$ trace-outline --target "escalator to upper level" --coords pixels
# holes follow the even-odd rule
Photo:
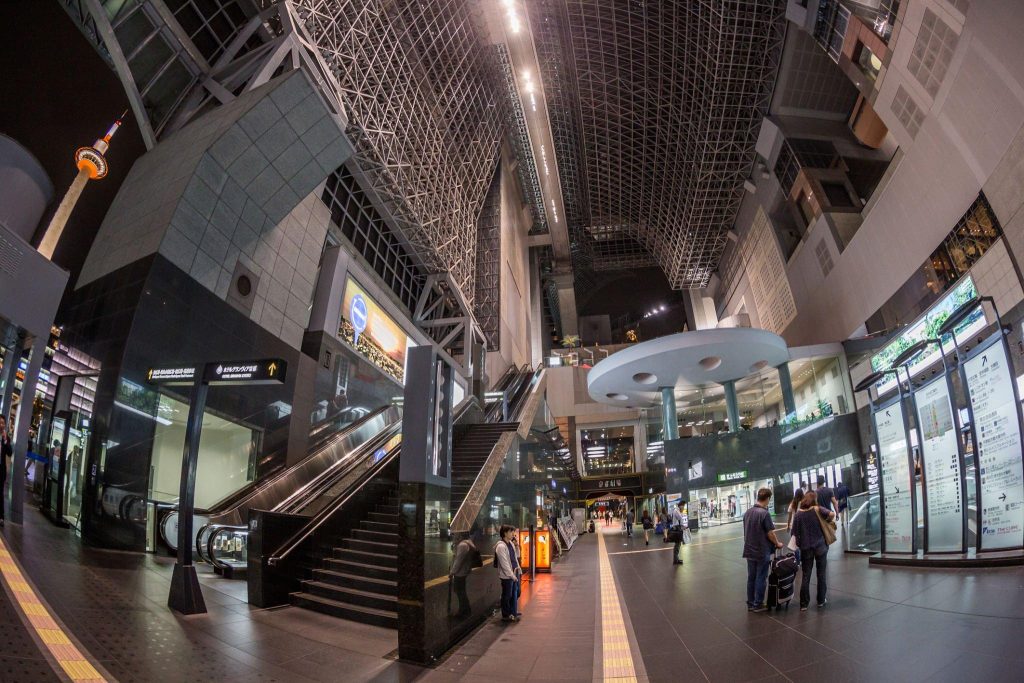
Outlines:
[[[300,461],[239,489],[206,509],[197,509],[194,520],[196,552],[200,558],[214,565],[217,570],[230,578],[244,571],[246,563],[249,509],[273,509],[291,504],[305,492],[319,491],[351,462],[356,453],[385,434],[400,428],[400,412],[395,406],[386,406],[371,412],[362,418],[339,429],[336,418],[321,421],[311,429],[307,455]],[[160,523],[161,538],[172,550],[176,549],[177,509],[171,509]]]
[[[291,507],[289,513],[304,516],[300,527],[266,557],[266,564],[299,589],[289,591],[288,600],[295,605],[343,618],[388,627],[397,627],[397,602],[399,538],[398,531],[398,472],[400,445],[400,433],[388,441],[386,455],[370,457],[368,452],[363,453],[364,464],[323,492]],[[452,482],[450,511],[454,514],[472,491],[502,435],[518,430],[520,423],[495,421],[505,415],[519,416],[540,375],[529,368],[513,369],[498,384],[508,396],[497,409],[491,405],[482,424],[459,424],[466,415],[466,404],[456,411],[456,433],[452,455]],[[433,529],[437,534],[447,533],[446,525]]]

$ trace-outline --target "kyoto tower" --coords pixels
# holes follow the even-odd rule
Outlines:
[[[69,218],[88,181],[105,177],[108,172],[108,164],[103,154],[108,150],[110,140],[122,124],[122,120],[127,111],[112,124],[103,138],[96,140],[93,146],[80,147],[75,153],[75,161],[79,171],[57,209],[43,237],[38,250],[45,257],[52,260],[53,253]]]

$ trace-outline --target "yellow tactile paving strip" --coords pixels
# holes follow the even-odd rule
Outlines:
[[[598,533],[599,554],[602,660],[602,680],[607,681],[615,681],[623,683],[636,683],[637,679],[636,672],[619,597],[606,547],[603,533]]]
[[[25,578],[2,537],[0,537],[0,576],[12,594],[16,608],[22,612],[34,630],[37,637],[62,670],[63,674],[73,681],[83,683],[107,683],[108,679],[101,675],[69,638],[63,629],[52,616],[35,591]]]

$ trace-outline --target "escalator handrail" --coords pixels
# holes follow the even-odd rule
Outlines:
[[[510,407],[509,422],[518,422],[521,415],[531,394],[533,389],[538,383],[543,372],[543,367],[540,367],[529,376],[529,381],[525,383],[522,392],[512,401],[510,401]]]
[[[268,564],[272,566],[279,563],[304,542],[338,510],[342,507],[371,480],[374,475],[399,455],[401,448],[401,442],[393,448],[379,461],[371,465],[357,481],[352,484],[344,494],[336,498],[324,508],[311,517],[307,524],[279,547],[267,560]],[[453,423],[465,414],[472,403],[469,396],[453,409]],[[352,459],[352,465],[346,472],[351,472],[367,454],[357,456]]]
[[[296,463],[285,467],[278,471],[274,475],[264,478],[244,487],[220,500],[205,509],[195,509],[197,514],[213,515],[222,514],[236,507],[247,499],[252,498],[273,485],[305,463],[322,452],[324,446],[320,446]],[[390,405],[378,408],[362,418],[348,425],[337,433],[332,439],[340,438],[362,427],[366,422],[379,416],[388,410],[396,410],[394,406]]]
[[[294,550],[300,546],[368,483],[376,473],[392,462],[399,454],[401,450],[401,443],[393,448],[379,461],[371,466],[349,489],[345,494],[337,498],[315,515],[297,532],[280,546],[278,550],[267,559],[267,564],[274,567],[288,557]]]
[[[201,557],[214,566],[222,569],[229,566],[216,558],[213,547],[213,543],[218,533],[224,530],[241,531],[247,531],[249,527],[245,526],[215,524],[205,526],[211,529],[209,537],[206,543],[206,553],[198,552]],[[199,551],[199,541],[198,543],[199,536],[197,536],[197,551]]]
[[[503,377],[504,386],[500,382],[497,391],[501,391],[503,398],[496,401],[485,413],[485,422],[500,422],[506,418],[502,412],[502,406],[507,405],[511,411],[513,400],[521,389],[525,378],[530,376],[526,373],[533,373],[532,368],[527,364],[517,369],[513,364],[506,372],[507,380]]]
[[[320,476],[299,489],[279,504],[274,507],[272,511],[289,514],[299,514],[294,511],[306,506],[313,499],[319,496],[352,471],[368,453],[373,453],[382,445],[401,432],[403,421],[399,420],[390,424],[357,448],[347,457],[340,460]]]

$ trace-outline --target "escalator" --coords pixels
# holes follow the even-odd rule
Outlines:
[[[319,491],[368,444],[377,442],[377,438],[400,425],[400,412],[395,406],[387,406],[376,410],[338,432],[335,419],[322,421],[311,430],[309,454],[301,461],[245,486],[205,509],[197,509],[194,526],[198,530],[196,536],[196,551],[200,558],[210,563],[227,577],[237,576],[246,567],[248,514],[250,509],[275,510],[291,503],[305,491]],[[162,539],[172,550],[176,549],[177,510],[171,508],[159,525]]]
[[[363,464],[354,461],[352,472],[321,493],[290,506],[289,513],[309,518],[266,558],[266,564],[280,575],[287,576],[299,590],[289,592],[287,598],[291,604],[346,619],[397,629],[398,555],[399,548],[398,517],[400,500],[398,493],[400,432],[386,441],[387,453],[382,456],[377,452],[371,457],[369,447],[361,456]],[[466,413],[467,403],[455,412],[456,438],[453,446],[451,508],[453,512],[459,508],[502,434],[518,429],[518,422],[497,421],[506,414],[519,415],[540,374],[529,368],[511,368],[497,385],[507,398],[502,405],[488,407],[485,423],[466,425],[457,424]]]

